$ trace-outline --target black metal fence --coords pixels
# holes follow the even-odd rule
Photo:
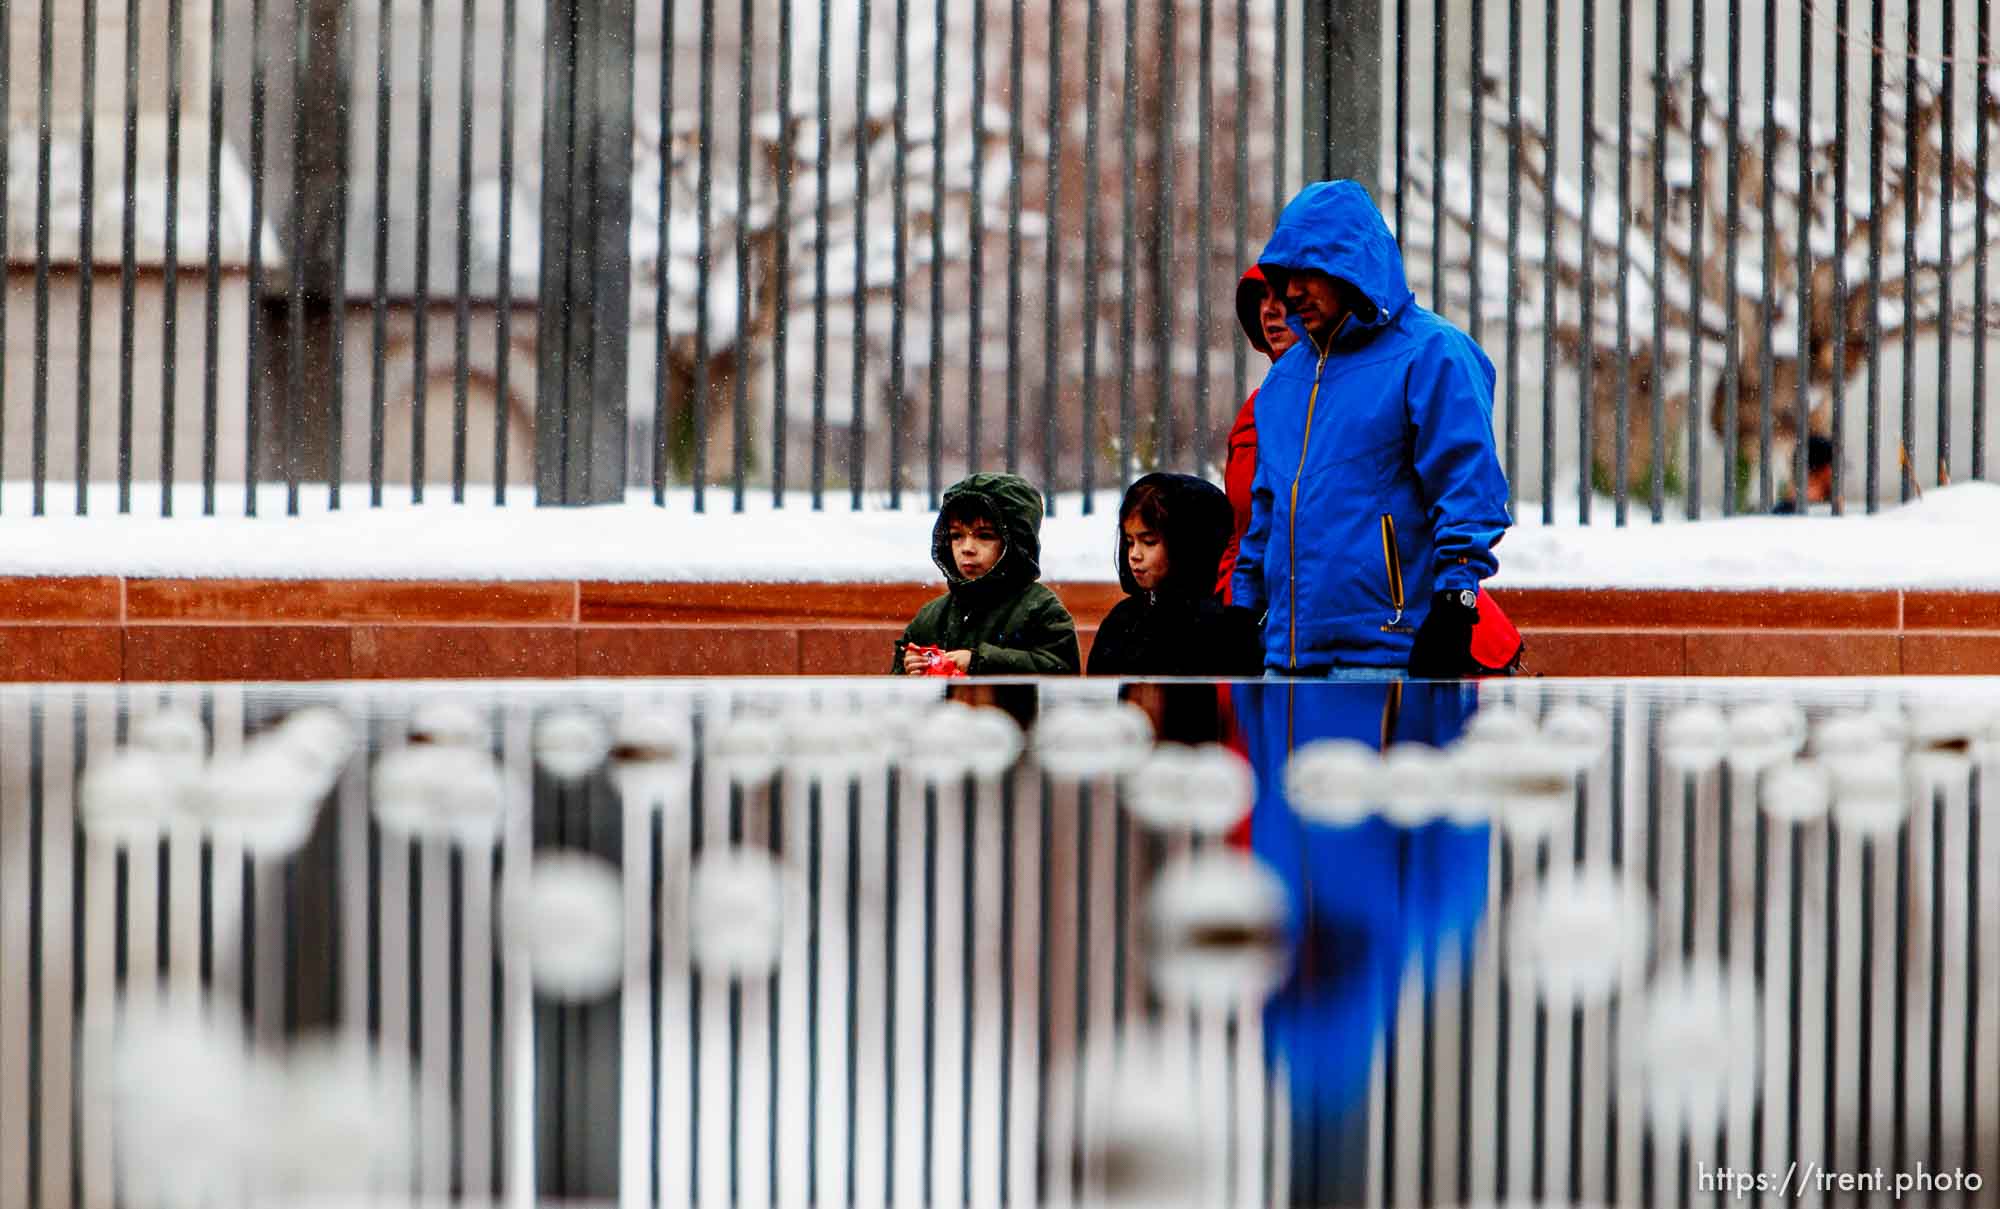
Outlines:
[[[966,468],[1011,467],[1082,500],[1154,466],[1214,472],[1230,420],[1263,368],[1234,325],[1233,284],[1298,184],[1333,172],[1373,178],[1422,300],[1476,334],[1498,365],[1495,432],[1524,520],[1726,515],[1812,494],[1809,435],[1832,442],[1830,507],[1874,509],[1987,471],[1991,91],[1989,6],[1858,4],[1600,6],[1596,0],[1339,0],[979,0],[965,8],[838,0],[609,6],[553,0],[112,0],[8,5],[0,84],[10,114],[0,445],[7,508],[100,511],[287,510],[424,498],[669,503],[929,503]]]
[[[400,689],[9,690],[0,695],[0,1199],[32,1209],[173,1201],[174,1163],[146,1165],[120,1149],[189,1117],[220,1131],[218,1093],[196,1103],[130,1076],[90,1077],[101,1027],[126,1011],[205,992],[259,1053],[277,1054],[325,1029],[365,1039],[412,1087],[401,1183],[376,1190],[485,1203],[535,1190],[625,1203],[1155,1203],[1164,1178],[1201,1204],[1693,1203],[1721,1168],[1994,1176],[2000,1041],[1998,838],[1982,802],[1993,764],[1959,761],[1929,788],[1895,796],[1890,815],[1814,814],[1740,766],[1682,771],[1677,719],[1689,705],[1754,706],[1777,689],[1514,686],[1480,704],[1554,718],[1582,705],[1609,726],[1545,830],[1503,810],[1479,825],[1309,826],[1305,868],[1279,874],[1384,887],[1267,1005],[1225,954],[1256,930],[1217,931],[1238,999],[1178,1008],[1161,1002],[1162,933],[1151,909],[1167,865],[1219,845],[1136,810],[1128,781],[1064,782],[1033,754],[997,779],[926,784],[914,764],[849,778],[785,768],[775,779],[729,720],[854,708],[832,685],[776,693],[714,685],[668,703],[654,692],[454,691],[460,725]],[[83,781],[145,718],[193,715],[223,762],[300,706],[335,704],[366,727],[301,851],[265,852],[224,831],[171,830],[163,838],[113,834]],[[579,1005],[534,990],[548,951],[523,941],[509,885],[564,847],[603,856],[620,884],[608,997]],[[496,762],[504,822],[480,840],[412,837],[389,826],[383,762],[423,738],[464,744]],[[691,710],[696,740],[665,774],[554,773],[551,714]],[[769,854],[784,878],[735,913],[781,920],[781,941],[736,972],[691,950],[704,922],[693,907],[703,864],[738,845]],[[1310,717],[1342,690],[1244,685],[1236,696],[1255,765],[1283,781],[1285,736],[1257,720]],[[322,1130],[308,1097],[272,1120],[272,1149],[327,1146],[338,1176],[395,1148],[359,1128]],[[1920,717],[1993,705],[1989,691],[1873,699],[1848,686],[1808,688],[1798,698],[1817,720],[1864,707]],[[1628,887],[1649,938],[1604,901],[1551,930],[1535,922],[1549,888],[1594,877]],[[1623,984],[1572,999],[1549,991],[1552,970],[1608,953]],[[599,944],[572,909],[555,908],[560,948]],[[868,697],[877,713],[934,702],[940,689]],[[1048,686],[1039,708],[1084,704],[1085,693]],[[1120,1099],[1120,1058],[1150,1100]],[[233,1090],[198,1070],[185,1095]]]

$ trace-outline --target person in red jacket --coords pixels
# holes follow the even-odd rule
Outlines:
[[[1228,433],[1224,472],[1224,487],[1234,514],[1233,530],[1221,558],[1217,591],[1228,605],[1232,578],[1241,539],[1249,524],[1252,486],[1256,468],[1255,389],[1251,390]],[[1236,312],[1250,345],[1274,362],[1297,342],[1297,333],[1288,325],[1288,313],[1282,298],[1267,286],[1261,270],[1254,264],[1241,277],[1236,292]]]
[[[1233,530],[1220,560],[1218,591],[1225,605],[1231,603],[1231,581],[1242,538],[1250,522],[1252,485],[1257,465],[1256,392],[1253,388],[1228,431],[1223,484],[1233,512]],[[1235,296],[1238,319],[1250,344],[1275,363],[1299,338],[1288,322],[1288,310],[1281,296],[1269,287],[1259,267],[1252,265],[1240,278]],[[1519,632],[1482,587],[1476,600],[1479,617],[1472,636],[1471,653],[1476,662],[1495,674],[1513,674],[1520,669],[1524,645]]]

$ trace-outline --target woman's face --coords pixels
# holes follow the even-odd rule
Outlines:
[[[1287,323],[1287,310],[1283,299],[1267,286],[1259,306],[1259,323],[1270,350],[1269,356],[1274,361],[1281,357],[1296,342],[1297,336]]]

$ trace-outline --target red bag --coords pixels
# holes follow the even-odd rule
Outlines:
[[[1478,619],[1472,631],[1470,655],[1488,674],[1512,675],[1519,670],[1525,644],[1518,629],[1482,587],[1478,593],[1476,604]]]
[[[907,649],[923,656],[925,661],[925,669],[920,675],[936,677],[963,677],[968,674],[940,647],[911,644]]]

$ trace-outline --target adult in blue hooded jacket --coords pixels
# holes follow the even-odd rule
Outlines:
[[[1294,325],[1305,337],[1273,365],[1257,395],[1258,462],[1253,482],[1251,522],[1241,544],[1232,590],[1234,603],[1265,612],[1264,666],[1298,674],[1338,674],[1350,669],[1438,678],[1477,674],[1470,652],[1477,588],[1498,567],[1492,550],[1508,526],[1507,485],[1492,442],[1493,365],[1472,338],[1414,301],[1395,240],[1365,189],[1350,180],[1311,184],[1287,205],[1257,264],[1268,280],[1281,284]]]

